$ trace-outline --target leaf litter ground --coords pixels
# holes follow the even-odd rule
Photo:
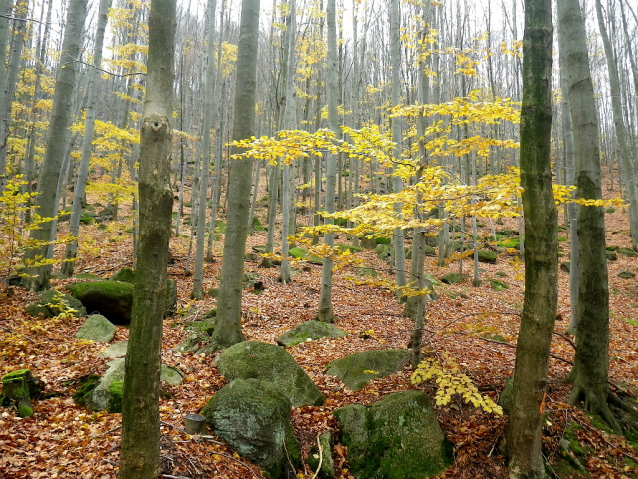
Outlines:
[[[5,289],[0,300],[0,375],[26,366],[47,383],[46,395],[35,402],[35,415],[20,420],[11,409],[0,410],[0,478],[116,478],[118,470],[121,414],[91,413],[75,405],[71,397],[83,376],[104,373],[107,361],[98,355],[106,345],[73,339],[83,319],[37,319],[24,314],[23,307],[34,296],[18,288]],[[360,391],[350,391],[337,379],[324,374],[329,361],[367,349],[406,348],[413,323],[402,316],[402,308],[389,291],[353,283],[351,270],[335,273],[333,301],[338,326],[349,334],[346,339],[325,339],[303,343],[288,350],[328,398],[322,407],[303,407],[292,410],[293,426],[306,458],[320,433],[338,429],[331,413],[334,409],[352,403],[370,404],[390,393],[412,389],[409,365],[389,377],[375,380]],[[514,367],[515,346],[524,287],[508,255],[501,255],[495,265],[481,263],[482,284],[476,288],[467,277],[461,284],[436,286],[439,299],[428,304],[424,349],[428,355],[451,354],[482,392],[496,401]],[[178,282],[179,312],[164,321],[163,362],[185,372],[183,385],[166,388],[173,398],[161,400],[162,477],[213,478],[263,478],[261,471],[212,436],[188,436],[183,429],[183,416],[198,412],[226,382],[214,367],[214,357],[174,353],[171,349],[188,335],[182,324],[202,316],[216,304],[210,296],[200,301],[189,301],[192,283],[186,263],[189,238],[181,236],[170,241],[175,262],[169,266],[169,277]],[[559,334],[553,340],[548,392],[545,403],[546,421],[543,430],[543,450],[555,478],[576,477],[621,478],[638,477],[638,453],[624,439],[592,426],[592,418],[565,403],[569,388],[562,384],[574,352],[568,340]],[[246,339],[273,343],[280,334],[305,321],[314,319],[318,306],[321,265],[295,264],[293,282],[285,286],[277,281],[279,268],[264,269],[247,261],[246,271],[258,274],[266,289],[257,294],[245,289],[243,303],[243,329]],[[461,400],[456,400],[437,410],[443,430],[454,444],[455,464],[439,478],[505,478],[509,476],[499,448],[506,428],[506,418],[467,407]],[[638,287],[635,280],[618,278],[619,271],[638,272],[637,259],[619,254],[617,260],[609,262],[611,326],[610,377],[613,384],[627,391],[638,391]],[[115,223],[105,229],[92,225],[83,228],[84,254],[76,266],[76,272],[92,273],[108,278],[120,267],[130,266],[131,238],[122,232],[126,225]],[[626,211],[606,215],[608,245],[629,247]],[[571,431],[583,445],[582,471],[560,469],[565,463],[564,439]],[[561,271],[556,333],[564,332],[569,320],[568,273]],[[216,261],[205,266],[205,290],[218,286],[221,262],[221,242],[215,242]],[[337,478],[350,479],[346,448],[337,441],[334,450]],[[384,277],[391,278],[388,264],[379,260],[372,251],[358,253]],[[459,269],[458,262],[439,269],[434,258],[426,258],[426,270],[437,277]],[[248,247],[265,244],[265,232],[250,235]],[[129,330],[119,326],[114,342],[127,340]],[[509,288],[497,292],[488,279],[502,280]],[[314,473],[305,463],[297,477],[310,479]],[[568,241],[560,242],[563,258],[568,258]],[[424,390],[434,396],[434,386],[425,383]],[[57,280],[55,286],[62,289],[67,281]],[[513,221],[499,228],[517,228]],[[465,259],[466,274],[473,265]]]

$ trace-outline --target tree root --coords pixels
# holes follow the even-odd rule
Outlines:
[[[586,388],[579,384],[575,383],[570,393],[569,400],[569,405],[575,405],[582,401],[584,405],[585,410],[598,415],[606,422],[617,435],[623,435],[623,430],[619,422],[609,407],[610,398],[615,395],[605,387],[604,389],[598,389]]]

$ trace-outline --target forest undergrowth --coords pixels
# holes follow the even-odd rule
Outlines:
[[[45,396],[34,402],[35,415],[21,420],[12,409],[0,409],[0,478],[117,478],[122,415],[87,411],[74,404],[72,397],[82,377],[105,372],[107,361],[98,355],[107,345],[74,339],[83,318],[37,319],[23,312],[33,295],[17,287],[0,289],[0,376],[20,368],[28,368],[47,384]],[[439,299],[428,303],[424,342],[425,356],[451,355],[482,392],[496,401],[513,369],[515,346],[524,294],[520,268],[509,253],[502,253],[495,264],[481,264],[482,285],[472,286],[470,259],[464,259],[465,281],[455,284],[434,286]],[[318,435],[326,430],[338,431],[332,410],[351,403],[371,404],[389,393],[412,389],[409,365],[387,378],[374,380],[361,391],[349,391],[339,380],[323,373],[328,362],[351,353],[374,349],[406,348],[414,322],[402,316],[402,306],[396,302],[392,291],[356,284],[357,272],[343,270],[336,273],[333,300],[338,327],[349,333],[347,338],[325,339],[303,343],[287,349],[328,398],[322,407],[300,407],[292,411],[293,426],[306,458]],[[188,436],[183,429],[183,416],[198,412],[226,382],[214,366],[214,357],[177,353],[170,350],[188,335],[182,324],[204,315],[217,301],[209,295],[199,301],[191,301],[192,278],[187,271],[188,235],[171,238],[172,263],[167,274],[178,283],[178,312],[164,321],[163,362],[186,373],[182,385],[166,388],[173,398],[161,399],[163,477],[210,478],[263,478],[258,469],[212,437]],[[549,465],[550,477],[563,479],[572,477],[623,478],[638,477],[638,443],[605,431],[600,421],[567,404],[568,387],[561,382],[569,371],[573,347],[564,335],[570,316],[568,273],[559,271],[559,305],[550,364],[549,389],[544,402],[543,452]],[[316,316],[320,289],[321,265],[298,263],[293,266],[293,282],[285,285],[278,282],[279,268],[260,269],[257,262],[245,262],[246,272],[257,274],[265,287],[260,291],[244,290],[242,327],[246,339],[273,343],[280,334]],[[505,478],[509,475],[500,448],[506,426],[506,417],[480,411],[457,399],[436,409],[441,426],[454,445],[455,464],[438,478]],[[638,273],[638,258],[618,254],[616,261],[609,261],[610,315],[610,379],[612,390],[622,389],[636,396],[638,388],[638,282],[617,276],[622,271]],[[83,226],[76,271],[108,278],[122,267],[131,266],[132,238],[127,221]],[[630,248],[627,213],[619,209],[606,215],[607,245]],[[222,241],[214,242],[215,262],[205,265],[204,282],[206,292],[219,284]],[[334,450],[336,474],[339,479],[350,479],[346,450],[337,440]],[[368,249],[358,254],[383,277],[393,279],[391,267]],[[426,257],[426,271],[436,277],[459,270],[458,261],[439,268],[434,257]],[[569,247],[568,231],[560,231],[560,262],[568,261]],[[266,243],[266,232],[255,232],[248,238],[248,249]],[[314,473],[305,462],[297,477],[311,479]],[[126,341],[129,330],[119,326],[114,342]],[[496,229],[517,229],[517,220],[507,220]],[[257,215],[264,221],[267,209],[265,202],[258,203]],[[53,285],[60,290],[72,280],[55,279]],[[428,383],[419,385],[433,397],[436,389]],[[344,235],[335,242],[348,243]]]

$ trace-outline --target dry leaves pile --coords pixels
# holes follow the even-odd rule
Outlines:
[[[31,296],[18,288],[3,291],[0,301],[0,375],[26,366],[47,383],[46,395],[35,402],[35,415],[21,420],[10,410],[0,410],[0,477],[116,478],[119,458],[121,416],[117,414],[90,413],[75,405],[71,397],[82,377],[105,371],[105,361],[97,355],[106,345],[73,339],[82,319],[42,320],[29,317],[22,309]],[[519,316],[523,301],[523,286],[507,256],[501,256],[495,265],[481,264],[483,284],[475,288],[470,281],[437,287],[439,298],[428,306],[424,348],[431,355],[445,351],[455,358],[483,393],[496,400],[512,370]],[[293,425],[306,457],[320,432],[337,429],[331,410],[355,402],[369,404],[389,393],[411,389],[409,367],[387,378],[376,380],[361,391],[351,392],[337,379],[324,374],[325,367],[331,360],[366,349],[406,348],[413,323],[402,316],[402,309],[391,292],[354,284],[346,271],[336,273],[333,299],[339,327],[350,334],[344,339],[325,339],[303,343],[288,350],[328,398],[323,407],[304,407],[292,410]],[[161,401],[163,477],[212,478],[263,478],[258,469],[212,437],[190,437],[182,430],[184,416],[199,411],[226,382],[213,365],[214,358],[170,351],[187,335],[181,324],[216,306],[213,298],[190,302],[191,278],[184,274],[188,237],[172,239],[171,249],[176,262],[169,266],[169,276],[178,282],[180,312],[164,322],[163,362],[186,372],[183,385],[168,388],[174,398]],[[547,418],[543,433],[544,453],[554,469],[554,477],[637,477],[638,454],[624,439],[592,427],[590,417],[565,404],[568,388],[559,382],[568,371],[573,351],[568,341],[556,334],[552,349],[556,359],[551,360],[550,383],[546,403]],[[278,269],[259,269],[257,263],[246,262],[246,270],[258,274],[266,289],[258,295],[245,289],[243,327],[246,339],[273,343],[279,334],[315,316],[318,306],[321,266],[297,264],[291,285],[277,283]],[[437,410],[442,427],[454,445],[455,465],[439,477],[462,478],[502,478],[509,477],[499,448],[506,426],[505,418],[470,408],[459,400]],[[620,270],[638,271],[635,258],[618,255],[618,260],[609,263],[611,300],[611,354],[610,375],[613,382],[635,391],[638,387],[638,305],[636,281],[618,278]],[[82,234],[92,243],[75,270],[109,277],[120,267],[130,265],[131,238],[115,226],[102,230],[95,226],[85,226]],[[559,467],[566,460],[562,442],[574,433],[587,451],[581,462],[588,472],[563,476]],[[626,215],[621,211],[607,215],[608,244],[629,247]],[[568,274],[560,272],[560,302],[556,333],[564,332],[569,318]],[[217,286],[221,263],[221,243],[216,244],[216,262],[205,266],[206,289]],[[338,478],[349,478],[346,449],[337,443],[334,452]],[[388,266],[371,251],[359,253],[383,275],[391,277]],[[458,262],[440,269],[433,258],[427,258],[426,269],[436,276],[458,270]],[[265,232],[251,235],[248,246],[265,244]],[[492,290],[489,278],[505,282],[510,289]],[[119,327],[115,341],[127,340],[128,329]],[[297,477],[311,478],[314,472],[305,465]],[[559,243],[567,258],[569,242]],[[62,288],[66,282],[58,280],[54,286]],[[498,228],[515,228],[514,223]],[[494,340],[500,335],[507,343]],[[466,260],[465,272],[472,267]]]

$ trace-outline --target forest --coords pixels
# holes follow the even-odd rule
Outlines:
[[[630,0],[441,0],[220,0],[0,0],[0,478],[200,479],[207,478],[408,479],[437,478],[638,478],[638,197],[635,160],[638,153],[638,10]]]

